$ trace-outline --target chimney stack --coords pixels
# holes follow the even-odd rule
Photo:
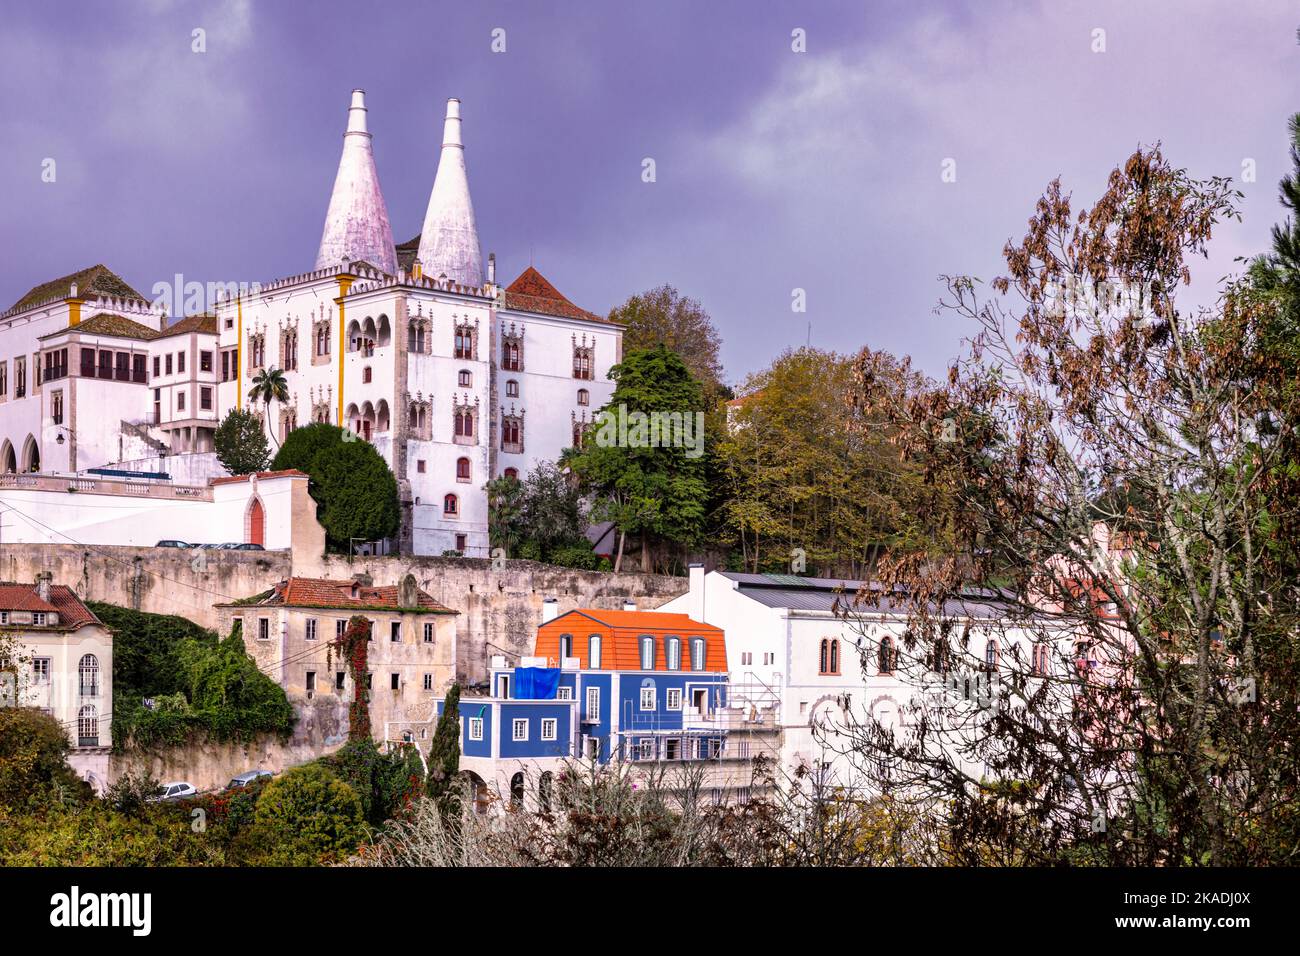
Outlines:
[[[558,615],[558,600],[553,597],[544,599],[542,613],[542,623],[545,624],[556,619]]]
[[[36,580],[38,597],[45,603],[49,603],[52,574],[51,572],[43,572],[38,575]]]
[[[691,563],[688,570],[689,578],[688,603],[690,618],[700,623],[708,623],[705,619],[705,569],[703,563]]]

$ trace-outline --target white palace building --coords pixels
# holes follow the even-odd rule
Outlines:
[[[98,468],[157,471],[196,485],[224,475],[212,454],[213,430],[229,409],[246,407],[253,378],[265,368],[284,371],[290,400],[252,407],[278,443],[296,426],[319,420],[344,425],[375,446],[395,472],[404,509],[400,540],[390,544],[404,553],[488,556],[486,481],[505,475],[523,477],[532,466],[573,446],[614,389],[607,371],[622,358],[622,327],[571,303],[531,266],[506,287],[497,284],[494,255],[483,261],[468,184],[459,100],[448,100],[440,158],[420,236],[396,247],[373,156],[364,91],[353,91],[341,158],[313,271],[221,294],[208,312],[170,323],[166,314],[102,264],[41,284],[0,315],[0,473],[68,475]],[[0,491],[17,480],[0,478]]]

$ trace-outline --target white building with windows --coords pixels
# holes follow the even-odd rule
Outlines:
[[[111,745],[112,673],[112,635],[67,585],[55,585],[47,572],[34,584],[0,583],[0,631],[14,637],[21,657],[16,668],[0,669],[0,697],[5,705],[32,706],[54,717],[63,725],[70,742],[69,764],[99,791],[107,785]]]
[[[459,100],[448,100],[441,153],[420,236],[395,247],[373,155],[363,91],[353,91],[342,154],[313,271],[248,288],[232,283],[212,312],[173,322],[102,264],[37,286],[0,316],[0,472],[76,472],[108,466],[179,475],[196,484],[224,474],[212,454],[215,427],[230,409],[246,407],[253,380],[262,369],[282,369],[289,386],[289,400],[255,408],[276,443],[298,425],[319,421],[340,424],[376,446],[397,476],[402,508],[400,540],[389,543],[406,553],[488,555],[486,482],[499,476],[520,476],[575,444],[614,390],[608,372],[622,357],[622,327],[573,304],[531,265],[507,287],[497,283],[495,256],[482,257],[468,184]]]
[[[996,610],[975,598],[943,610],[967,630],[967,653],[959,658],[945,650],[941,676],[922,690],[919,678],[934,667],[923,648],[906,648],[908,617],[904,606],[887,595],[847,616],[839,611],[864,582],[785,575],[711,571],[697,565],[690,567],[690,591],[658,607],[659,612],[684,614],[722,629],[726,634],[732,700],[737,706],[776,707],[780,715],[781,742],[778,784],[814,772],[826,783],[856,791],[863,786],[862,761],[855,755],[852,728],[870,720],[904,734],[914,718],[910,708],[916,693],[958,694],[973,704],[996,703],[997,675],[1017,666],[1044,675],[1049,667],[1069,666],[1071,642],[1065,637],[1049,649],[1035,644],[1031,635],[998,618]],[[968,764],[968,771],[979,777],[983,768]]]
[[[224,298],[216,307],[220,348],[218,403],[221,408],[242,407],[254,377],[265,368],[284,371],[291,398],[270,408],[267,428],[279,442],[295,427],[313,420],[340,424],[376,446],[397,475],[403,515],[400,550],[422,555],[454,551],[480,557],[488,555],[486,482],[502,475],[522,476],[540,460],[553,460],[581,438],[581,430],[614,391],[607,370],[621,359],[621,327],[572,304],[532,266],[507,287],[498,286],[494,256],[483,266],[467,179],[459,100],[448,101],[441,154],[421,236],[395,247],[373,157],[363,92],[354,90],[340,164],[314,271],[261,285],[255,294]]]

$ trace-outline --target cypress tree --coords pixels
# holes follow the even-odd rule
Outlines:
[[[459,705],[460,689],[458,684],[453,684],[446,696],[443,711],[438,720],[430,747],[426,793],[429,797],[438,800],[444,809],[450,806],[451,785],[458,770],[460,752]]]

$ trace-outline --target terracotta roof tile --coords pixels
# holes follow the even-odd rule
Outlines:
[[[210,479],[209,485],[213,485],[246,482],[253,477],[262,480],[293,476],[302,477],[309,477],[306,473],[297,469],[281,469],[283,470],[258,472],[255,476],[251,474],[232,476],[228,476]]]
[[[17,610],[43,612],[58,612],[61,626],[76,626],[87,623],[100,623],[94,615],[68,586],[54,584],[50,589],[50,601],[41,600],[36,584],[7,583],[0,583],[0,610]]]
[[[92,298],[99,295],[148,301],[118,276],[102,264],[98,264],[35,286],[10,307],[9,312],[21,311],[52,299],[70,296],[70,288],[73,283],[77,284],[79,297]]]
[[[254,602],[253,606],[315,607],[364,610],[399,610],[398,598],[399,586],[375,586],[354,585],[354,581],[293,577],[277,585],[263,600]],[[418,607],[424,610],[436,613],[456,613],[431,597],[427,592],[417,588]]]
[[[218,334],[216,315],[208,314],[203,314],[186,317],[168,326],[163,330],[155,334],[155,338],[160,338],[195,332],[202,334]]]
[[[587,311],[573,304],[533,267],[529,266],[505,291],[506,308],[562,317],[575,318],[607,323],[608,319]]]
[[[158,331],[133,320],[116,314],[100,312],[84,319],[78,325],[58,329],[39,338],[44,339],[71,332],[93,335],[120,337],[148,341],[158,337]]]

